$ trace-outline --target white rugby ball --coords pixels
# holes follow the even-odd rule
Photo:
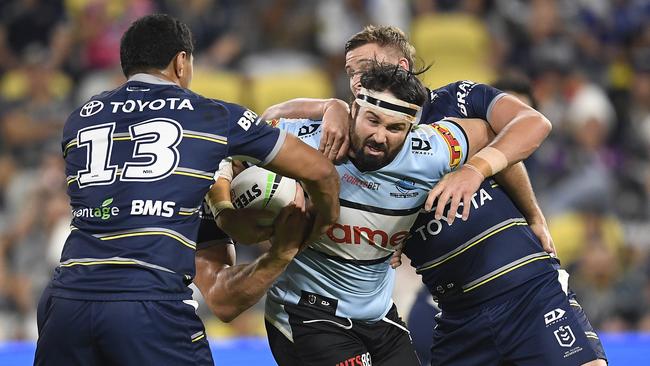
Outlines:
[[[231,183],[231,198],[234,205],[237,209],[245,208],[249,208],[267,209],[277,213],[284,207],[294,200],[296,192],[296,180],[281,176],[268,170],[255,166],[251,166],[243,171],[234,178]]]

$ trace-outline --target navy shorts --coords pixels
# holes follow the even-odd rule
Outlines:
[[[540,365],[569,366],[580,365],[598,359],[606,359],[603,347],[572,292],[567,295],[558,280],[558,273],[554,272],[529,281],[508,295],[491,300],[486,304],[458,313],[443,311],[437,317],[433,337],[431,365],[461,366],[474,365],[490,366],[507,365],[535,366]]]
[[[432,338],[435,325],[436,324],[435,317],[440,311],[427,288],[422,286],[409,312],[407,322],[413,344],[416,350],[417,354],[423,365],[429,365],[430,363]]]
[[[203,325],[197,315],[193,306],[180,300],[174,301],[97,301],[75,300],[51,296],[47,289],[39,302],[37,315],[39,336],[34,365],[125,365],[141,366],[148,365],[214,365]]]

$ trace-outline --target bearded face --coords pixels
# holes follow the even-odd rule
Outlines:
[[[411,126],[410,123],[402,119],[387,115],[380,112],[368,109],[364,107],[360,107],[357,115],[351,126],[351,147],[350,155],[352,160],[357,168],[362,171],[370,171],[377,170],[389,164],[399,152],[402,147]]]

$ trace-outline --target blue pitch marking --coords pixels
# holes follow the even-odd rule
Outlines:
[[[217,365],[232,364],[267,365],[275,365],[266,338],[235,338],[228,340],[210,340],[214,360]],[[650,357],[650,333],[613,333],[607,334],[599,333],[609,359],[610,366],[620,366],[645,364]],[[15,341],[0,343],[0,366],[27,366],[33,364],[34,351],[36,346],[34,342],[22,342]]]

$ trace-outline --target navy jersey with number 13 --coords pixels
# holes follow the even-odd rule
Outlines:
[[[137,74],[121,87],[94,97],[71,114],[64,127],[62,144],[73,217],[70,234],[66,241],[59,266],[50,285],[54,296],[88,300],[163,300],[190,299],[191,293],[187,286],[194,276],[194,257],[199,226],[199,208],[206,193],[214,181],[214,175],[222,158],[234,155],[247,157],[251,160],[264,163],[273,159],[284,141],[284,133],[257,121],[254,113],[240,106],[200,96],[169,82],[144,74]]]

